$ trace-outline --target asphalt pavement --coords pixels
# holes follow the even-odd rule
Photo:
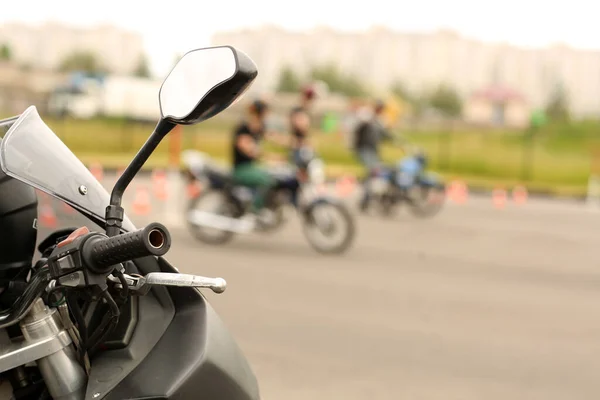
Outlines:
[[[166,257],[183,272],[222,277],[228,281],[227,291],[219,296],[209,291],[205,294],[234,334],[257,374],[264,400],[374,399],[506,400],[598,399],[600,392],[600,266],[598,252],[600,212],[588,210],[579,203],[532,200],[523,205],[507,204],[504,209],[495,209],[489,197],[472,197],[465,205],[450,204],[433,219],[418,219],[405,212],[387,220],[376,215],[356,217],[358,230],[354,247],[344,256],[323,256],[313,251],[303,237],[299,222],[295,217],[278,233],[239,236],[225,246],[208,246],[195,241],[183,227],[168,222],[175,243]],[[139,225],[164,217],[164,207],[155,198],[151,215],[132,217]],[[58,207],[60,225],[72,225],[78,222]]]

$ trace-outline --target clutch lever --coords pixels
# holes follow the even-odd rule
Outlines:
[[[144,276],[135,276],[124,274],[125,279],[128,284],[129,290],[138,295],[145,295],[153,285],[162,286],[194,287],[195,288],[208,288],[218,294],[223,293],[226,288],[226,281],[221,277],[212,278],[195,275],[175,273],[152,272]],[[120,280],[111,274],[107,278],[112,282],[114,282],[116,287],[122,287]]]

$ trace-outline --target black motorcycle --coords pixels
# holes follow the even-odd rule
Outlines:
[[[259,399],[258,383],[245,358],[218,316],[198,289],[206,287],[220,294],[226,287],[224,279],[182,274],[163,257],[171,245],[171,237],[166,227],[156,222],[137,230],[124,212],[121,202],[125,189],[164,137],[178,124],[194,124],[210,118],[228,107],[245,92],[257,75],[256,66],[248,56],[229,45],[190,51],[184,55],[167,77],[159,92],[161,117],[154,131],[115,185],[110,196],[88,170],[41,119],[35,107],[31,106],[20,116],[0,121],[0,164],[2,171],[0,175],[0,241],[14,243],[10,249],[0,246],[1,302],[9,306],[0,312],[0,373],[12,383],[14,399],[120,400],[125,399],[201,399],[250,400]],[[106,233],[91,231],[87,226],[55,232],[38,246],[42,257],[31,267],[35,243],[35,213],[37,200],[34,187],[72,206]],[[27,243],[32,244],[24,256],[30,263],[17,262],[19,253]]]
[[[273,232],[282,226],[286,219],[286,206],[293,204],[302,220],[304,233],[311,246],[318,252],[328,254],[337,254],[345,252],[352,244],[355,234],[355,228],[353,218],[347,207],[340,201],[334,198],[321,195],[318,189],[325,181],[323,163],[311,149],[303,149],[301,162],[298,166],[270,171],[278,184],[267,194],[264,208],[258,215],[250,212],[255,193],[252,189],[235,184],[232,179],[230,170],[212,162],[208,156],[194,151],[185,151],[183,158],[186,168],[186,174],[191,182],[198,181],[202,183],[202,190],[191,198],[188,208],[186,219],[190,230],[197,239],[208,244],[226,244],[237,234],[244,234],[252,232]]]

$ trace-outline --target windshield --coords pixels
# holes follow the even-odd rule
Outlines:
[[[0,121],[0,137],[4,136],[0,144],[0,166],[6,174],[49,194],[67,203],[101,226],[105,225],[105,210],[109,203],[109,194],[86,167],[53,132],[43,121],[37,111],[36,107],[32,106],[18,117]],[[127,231],[135,230],[135,225],[125,216],[123,223],[123,229]]]

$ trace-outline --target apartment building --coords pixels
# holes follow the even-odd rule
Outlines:
[[[10,45],[16,63],[42,69],[55,69],[71,53],[76,50],[82,50],[91,52],[97,55],[112,72],[118,74],[130,74],[137,66],[141,56],[144,52],[143,40],[140,34],[109,25],[101,25],[93,27],[81,28],[54,22],[49,22],[39,25],[31,25],[19,23],[9,23],[0,25],[0,44]]]
[[[562,45],[536,49],[519,47],[500,43],[487,43],[464,37],[454,32],[444,30],[427,34],[402,33],[383,28],[376,28],[360,33],[342,33],[329,28],[319,28],[305,32],[290,32],[278,27],[269,26],[259,29],[246,29],[215,34],[212,39],[213,45],[230,44],[238,47],[254,59],[259,67],[256,89],[271,90],[275,88],[281,69],[285,66],[290,66],[300,73],[307,73],[313,66],[332,63],[348,73],[354,74],[375,89],[385,91],[397,80],[414,91],[424,91],[440,83],[451,83],[465,99],[493,84],[499,84],[520,90],[530,107],[544,107],[557,84],[561,82],[568,91],[570,107],[576,116],[597,116],[600,112],[600,51],[578,50]]]

